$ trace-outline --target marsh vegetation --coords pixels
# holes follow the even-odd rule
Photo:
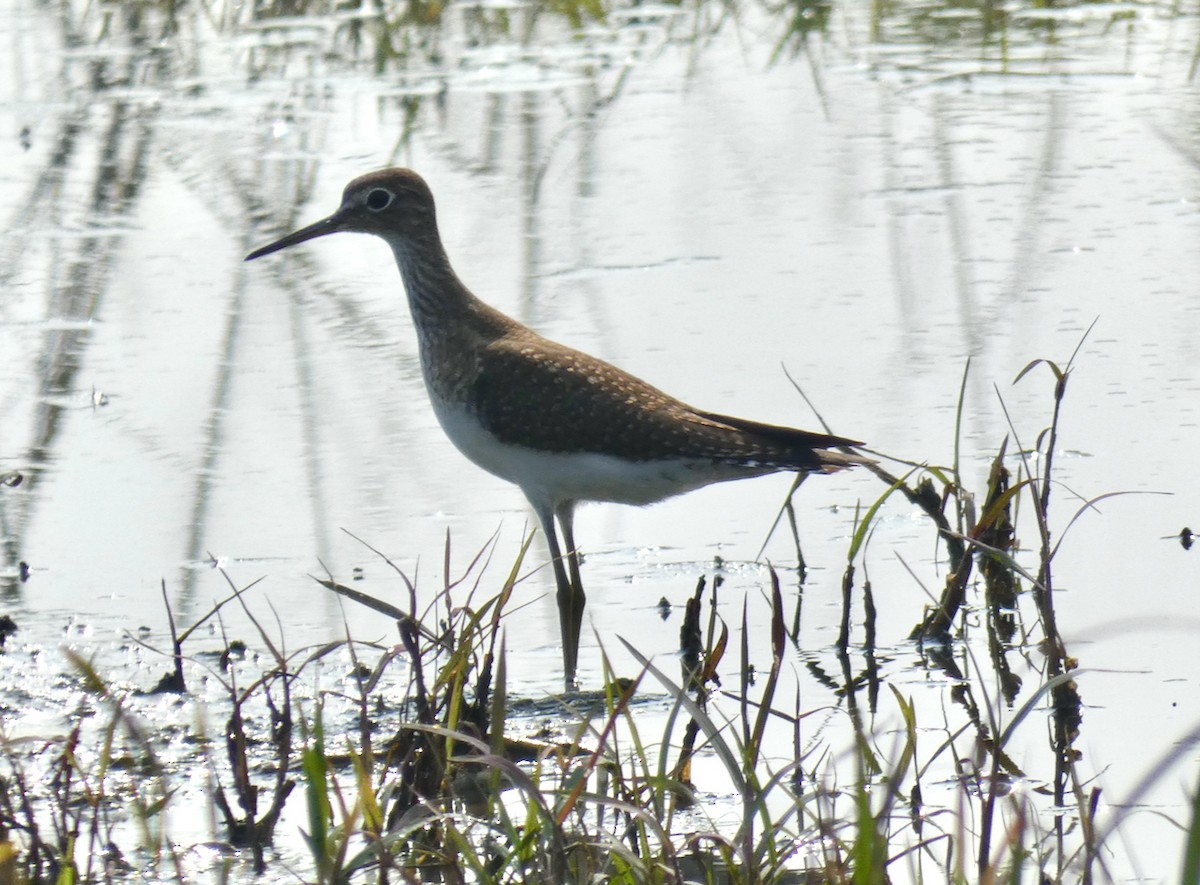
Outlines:
[[[1197,388],[1198,10],[1177,4],[485,3],[9,3],[1,20],[12,72],[5,103],[0,381],[0,583],[10,621],[0,623],[0,876],[5,881],[172,880],[577,882],[1196,881],[1200,871],[1193,553]],[[694,401],[815,428],[790,375],[837,431],[869,439],[881,467],[822,484],[754,483],[707,491],[646,511],[588,511],[587,579],[596,592],[584,639],[581,693],[561,694],[546,559],[519,497],[455,460],[424,403],[411,334],[387,258],[351,242],[249,276],[239,261],[252,245],[318,215],[354,173],[395,162],[418,167],[434,186],[449,245],[479,293],[540,330],[613,360]]]

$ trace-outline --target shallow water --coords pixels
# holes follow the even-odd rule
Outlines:
[[[401,285],[384,246],[366,237],[332,237],[245,266],[241,256],[279,233],[332,212],[345,181],[370,168],[402,163],[424,174],[437,196],[443,236],[461,277],[486,300],[554,338],[597,354],[704,408],[816,428],[790,373],[836,432],[865,439],[876,452],[939,465],[952,462],[959,383],[970,359],[962,421],[962,474],[980,491],[1002,438],[1031,449],[1051,417],[1053,378],[1044,366],[1011,383],[1032,359],[1075,360],[1062,415],[1052,526],[1060,537],[1083,500],[1122,490],[1071,525],[1056,559],[1058,625],[1082,668],[1078,679],[1086,706],[1079,747],[1116,806],[1199,721],[1195,558],[1174,537],[1196,518],[1200,250],[1200,120],[1194,62],[1200,41],[1195,12],[1165,5],[1089,4],[1057,9],[1013,8],[998,17],[930,5],[813,7],[826,25],[802,34],[760,7],[634,8],[576,40],[568,27],[512,6],[514,33],[531,28],[529,43],[505,36],[493,17],[465,6],[375,76],[372,33],[338,14],[257,27],[236,7],[194,14],[152,50],[116,22],[102,38],[96,11],[7,0],[2,21],[13,74],[3,99],[0,349],[0,469],[26,475],[19,489],[0,489],[6,607],[32,646],[53,647],[69,623],[95,648],[140,625],[163,630],[162,581],[181,622],[200,616],[226,589],[209,556],[275,608],[293,645],[342,636],[387,637],[391,626],[330,596],[306,576],[327,570],[380,597],[400,593],[401,581],[350,533],[382,550],[431,592],[440,587],[446,534],[459,569],[499,531],[492,573],[504,577],[533,518],[518,491],[470,466],[443,437],[426,401]],[[758,555],[791,481],[777,476],[704,490],[648,509],[590,506],[577,519],[590,594],[581,665],[585,683],[599,679],[598,642],[627,668],[616,634],[650,655],[674,652],[681,604],[721,557],[730,619],[763,590],[766,560],[788,568],[797,557],[785,530]],[[866,556],[889,681],[915,693],[943,688],[904,641],[928,600],[942,585],[945,566],[926,520],[896,499],[887,504]],[[808,480],[797,499],[808,574],[802,635],[808,655],[826,659],[838,627],[841,573],[856,513],[884,489],[860,471]],[[520,585],[526,607],[511,626],[514,679],[529,694],[557,689],[559,658],[552,578],[543,568]],[[1177,868],[1179,833],[1146,812],[1129,820],[1130,873],[1157,880]],[[1197,751],[1144,804],[1182,820]],[[796,663],[807,704],[835,703]],[[676,607],[664,630],[656,605],[664,597]]]

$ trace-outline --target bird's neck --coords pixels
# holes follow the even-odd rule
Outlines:
[[[479,299],[459,280],[435,231],[428,236],[389,240],[403,280],[419,341],[422,363],[428,383],[444,397],[463,381],[454,374],[460,371],[470,371],[474,364],[470,354],[501,337],[523,329],[517,322]],[[456,377],[441,377],[449,373]]]
[[[414,321],[420,328],[429,324],[438,325],[457,320],[470,313],[479,304],[478,300],[458,278],[452,267],[438,236],[434,233],[418,239],[389,239],[405,287]]]

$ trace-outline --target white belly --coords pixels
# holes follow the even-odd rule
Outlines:
[[[691,461],[668,460],[631,462],[607,455],[592,453],[552,453],[532,450],[503,443],[486,431],[461,407],[433,400],[435,413],[447,436],[466,457],[487,471],[519,486],[531,502],[604,501],[636,505],[645,505],[716,482],[750,476],[763,472],[703,460]]]

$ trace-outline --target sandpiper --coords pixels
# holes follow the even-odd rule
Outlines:
[[[248,254],[246,261],[335,232],[356,232],[377,235],[391,247],[400,271],[418,338],[422,370],[432,407],[448,438],[473,463],[521,488],[537,516],[546,539],[557,584],[565,681],[574,686],[585,599],[572,523],[577,504],[586,500],[645,505],[713,483],[783,471],[831,473],[866,460],[838,449],[861,444],[851,439],[746,420],[696,409],[611,364],[545,338],[477,298],[456,276],[439,236],[432,193],[423,179],[410,169],[390,168],[360,176],[345,188],[340,206],[332,215]]]

